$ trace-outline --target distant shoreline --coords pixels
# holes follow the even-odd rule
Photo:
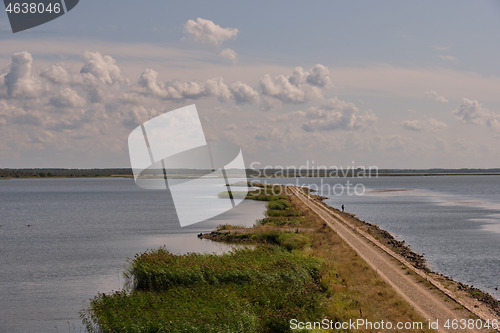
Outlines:
[[[500,168],[480,169],[465,169],[382,169],[367,173],[362,170],[354,169],[343,170],[325,169],[284,170],[276,169],[247,169],[247,178],[310,178],[314,177],[333,178],[369,178],[388,177],[459,176],[500,176]],[[23,168],[19,169],[11,168],[4,168],[0,170],[0,179],[31,178],[91,178],[114,177],[133,178],[133,171],[129,168],[82,169],[46,168]],[[186,169],[173,169],[167,170],[167,176],[171,178],[184,178],[198,177],[212,172],[212,170]]]

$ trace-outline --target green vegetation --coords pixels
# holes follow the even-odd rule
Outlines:
[[[190,254],[179,256],[173,255],[162,249],[137,256],[131,266],[129,273],[136,285],[132,293],[121,292],[110,295],[100,295],[91,302],[92,314],[85,319],[88,330],[94,331],[97,323],[103,332],[288,332],[289,318],[300,318],[304,320],[320,320],[325,313],[326,290],[322,288],[321,281],[322,262],[318,259],[306,256],[299,252],[292,252],[277,246],[259,246],[254,249],[243,249],[222,255]]]

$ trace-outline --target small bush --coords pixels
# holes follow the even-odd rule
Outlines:
[[[266,216],[271,217],[276,217],[280,216],[285,217],[295,217],[300,216],[302,215],[301,211],[291,208],[287,208],[289,209],[281,210],[269,210],[266,212]]]
[[[289,201],[280,199],[278,200],[271,201],[267,204],[267,208],[270,210],[283,210],[287,209],[291,207],[291,203]]]

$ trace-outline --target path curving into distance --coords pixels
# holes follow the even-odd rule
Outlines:
[[[453,320],[469,319],[472,314],[484,320],[499,319],[490,313],[484,313],[459,299],[450,291],[444,288],[440,283],[414,267],[402,257],[380,243],[368,234],[354,226],[339,214],[327,207],[323,203],[313,199],[307,195],[300,189],[294,186],[288,186],[293,194],[316,214],[335,232],[373,269],[405,300],[421,314],[424,319],[439,320],[440,326],[439,332],[494,332],[494,330],[456,330],[446,329],[442,326],[448,319]],[[424,279],[433,284],[436,290],[432,290],[420,281],[419,277]],[[408,270],[402,269],[402,264],[419,276],[408,274]],[[453,300],[444,301],[448,297]],[[464,308],[456,305],[461,304]]]

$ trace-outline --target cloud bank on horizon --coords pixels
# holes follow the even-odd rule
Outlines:
[[[171,66],[140,56],[127,56],[127,51],[112,44],[107,48],[88,49],[75,58],[76,51],[67,47],[68,57],[56,59],[34,47],[19,50],[20,42],[6,41],[7,49],[18,52],[2,53],[0,58],[10,57],[0,67],[0,163],[0,167],[128,167],[126,141],[129,131],[152,117],[187,104],[196,103],[201,111],[208,139],[224,139],[240,144],[251,161],[258,161],[263,165],[302,165],[308,160],[316,160],[316,164],[339,165],[353,162],[384,167],[493,167],[498,162],[496,141],[500,136],[500,112],[494,110],[500,103],[494,92],[500,85],[500,77],[482,75],[471,71],[437,67],[432,70],[373,64],[369,66],[352,67],[305,61],[291,66],[242,57],[237,44],[228,49],[225,44],[238,42],[245,30],[220,24],[207,18],[197,17],[185,20],[179,40],[188,42],[185,52],[181,50],[180,65]],[[47,45],[59,46],[58,51],[65,49],[65,42],[48,40]],[[458,66],[462,63],[441,55],[435,58]],[[127,75],[132,67],[136,73],[141,66],[138,76]],[[192,73],[197,69],[204,73],[198,77]],[[451,51],[433,47],[435,52]],[[198,57],[181,56],[183,52]],[[131,45],[131,55],[137,52]]]

